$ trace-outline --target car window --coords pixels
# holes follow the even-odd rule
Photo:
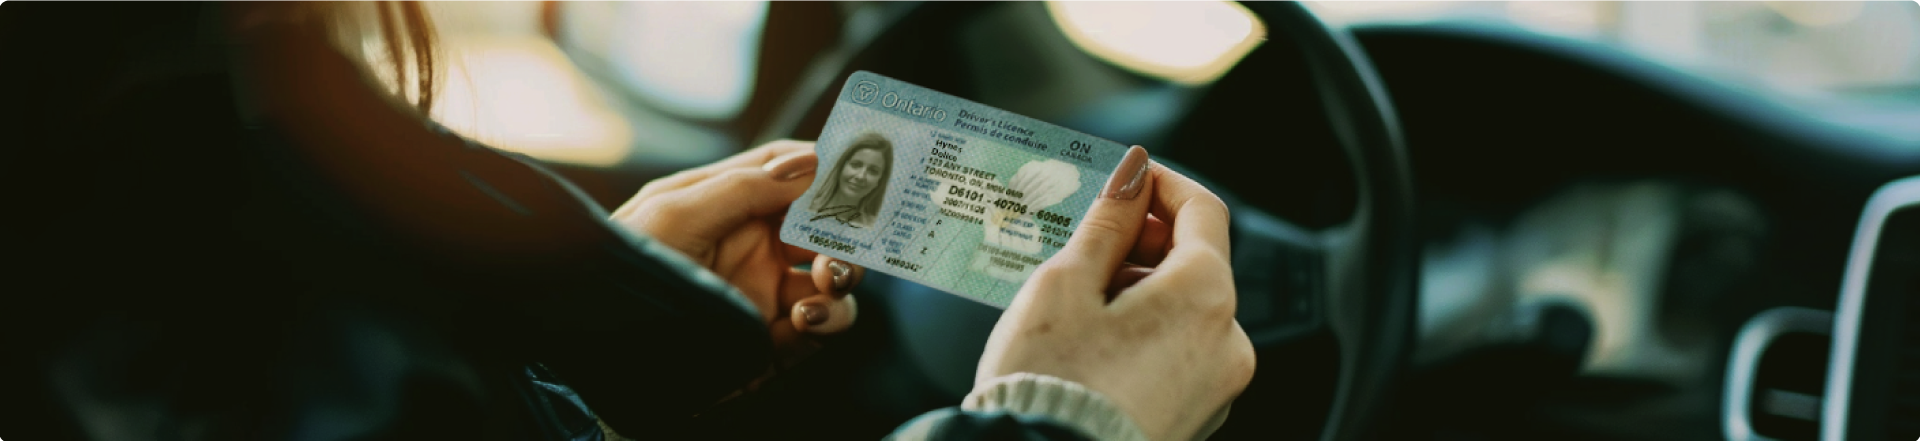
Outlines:
[[[1445,2],[1357,2],[1315,1],[1308,5],[1328,21],[1352,25],[1444,21],[1515,25],[1547,35],[1580,39],[1607,44],[1663,63],[1720,80],[1744,83],[1791,95],[1840,95],[1881,96],[1886,91],[1920,87],[1920,3],[1907,1],[1755,2],[1725,1],[1677,2],[1529,1]]]

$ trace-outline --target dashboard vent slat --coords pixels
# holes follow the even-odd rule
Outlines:
[[[1884,225],[1873,267],[1870,271],[1876,280],[1869,280],[1869,296],[1884,296],[1904,302],[1897,324],[1898,354],[1895,358],[1889,387],[1892,393],[1885,414],[1886,429],[1883,436],[1890,440],[1910,441],[1920,438],[1920,275],[1915,274],[1920,271],[1920,207],[1911,206],[1891,213]]]

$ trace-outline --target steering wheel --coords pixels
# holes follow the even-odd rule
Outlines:
[[[1269,30],[1273,38],[1219,80],[1166,143],[1174,150],[1170,164],[1222,194],[1234,211],[1234,274],[1241,298],[1239,318],[1260,353],[1260,372],[1233,411],[1241,420],[1264,418],[1249,412],[1281,410],[1247,401],[1281,400],[1272,393],[1302,388],[1293,385],[1321,381],[1325,378],[1287,378],[1285,364],[1298,362],[1288,349],[1319,337],[1333,340],[1338,360],[1330,400],[1318,438],[1325,440],[1374,439],[1380,418],[1391,412],[1390,393],[1404,369],[1414,335],[1418,280],[1418,256],[1411,165],[1397,120],[1381,80],[1361,48],[1346,30],[1329,27],[1298,2],[1242,2]],[[1266,139],[1270,151],[1287,148],[1272,133],[1288,125],[1267,118],[1298,118],[1308,124],[1324,122],[1324,141],[1340,145],[1346,169],[1323,173],[1318,183],[1352,191],[1351,205],[1335,203],[1333,216],[1346,219],[1325,228],[1309,229],[1275,216],[1275,211],[1314,217],[1312,211],[1290,206],[1305,201],[1260,196],[1287,190],[1273,188],[1273,179],[1260,173],[1261,154],[1247,155]],[[1320,104],[1293,114],[1243,114],[1269,105],[1288,94]],[[1264,82],[1295,82],[1276,89],[1245,86]],[[1210,154],[1184,154],[1197,145],[1212,148]],[[1280,63],[1258,64],[1255,56],[1279,57]],[[1223,435],[1239,433],[1231,416]],[[1295,185],[1313,185],[1315,180],[1280,180]],[[1229,141],[1238,151],[1222,150]]]
[[[1326,25],[1298,2],[1242,2],[1269,29],[1271,39],[1214,83],[1163,145],[1150,146],[1162,163],[1202,182],[1228,202],[1233,214],[1233,266],[1240,299],[1239,318],[1259,352],[1259,371],[1216,438],[1276,439],[1276,430],[1324,440],[1371,439],[1380,418],[1390,411],[1390,392],[1404,368],[1413,336],[1418,262],[1411,169],[1399,125],[1378,75],[1349,32]],[[776,123],[763,138],[806,137],[800,127],[824,121],[842,79],[862,68],[964,96],[964,85],[934,75],[920,78],[862,66],[863,61],[891,55],[932,71],[952,70],[952,61],[902,47],[899,41],[953,31],[952,17],[980,9],[971,2],[927,2],[866,41],[855,52],[828,56],[833,60],[794,96],[785,126]],[[1297,122],[1315,127],[1320,138],[1305,137],[1305,143],[1336,143],[1344,154],[1324,157],[1346,165],[1318,182],[1351,191],[1351,205],[1338,205],[1342,221],[1311,230],[1275,214],[1301,212],[1266,196],[1280,192],[1270,171],[1257,168],[1282,152],[1323,149],[1289,149],[1272,133]],[[1294,112],[1261,112],[1281,100],[1306,105]],[[1262,85],[1278,84],[1293,96],[1264,96]],[[1317,396],[1310,410],[1289,404],[1300,396]],[[1297,392],[1324,389],[1323,394]]]

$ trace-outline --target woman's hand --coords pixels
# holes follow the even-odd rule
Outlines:
[[[1134,146],[1065,247],[1035,271],[994,329],[977,370],[977,384],[998,376],[1022,372],[1048,375],[1075,381],[1111,399],[1153,440],[1189,440],[1246,387],[1255,368],[1254,351],[1246,334],[1235,320],[1236,296],[1229,262],[1228,211],[1219,198],[1197,183],[1163,167],[1151,166],[1144,149]]]
[[[807,336],[838,333],[850,327],[857,313],[853,298],[846,295],[865,273],[863,268],[780,242],[777,234],[788,207],[809,187],[818,161],[811,142],[777,141],[703,167],[683,171],[649,183],[612,214],[614,222],[643,233],[688,256],[740,289],[752,302],[769,328],[781,364],[789,364],[819,347]],[[796,265],[812,262],[811,271],[797,270]]]

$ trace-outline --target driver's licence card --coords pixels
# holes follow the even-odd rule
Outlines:
[[[816,146],[820,163],[810,189],[791,206],[780,231],[781,241],[1000,308],[1007,307],[1033,270],[1062,247],[1128,149],[1124,145],[861,70],[846,81]]]

